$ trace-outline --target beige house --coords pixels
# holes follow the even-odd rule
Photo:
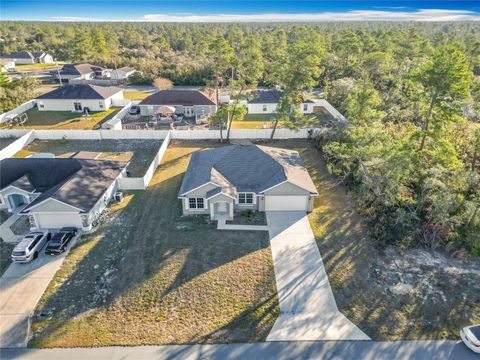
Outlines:
[[[235,145],[208,150],[200,151],[193,154],[179,192],[178,197],[182,202],[182,210],[185,215],[208,214],[212,220],[229,220],[233,219],[235,211],[249,210],[260,211],[311,211],[313,207],[313,200],[318,193],[298,153],[292,150],[253,145]]]

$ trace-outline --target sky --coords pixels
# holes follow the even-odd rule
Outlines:
[[[351,1],[343,0],[323,0],[317,1],[294,0],[286,1],[264,0],[226,0],[208,1],[200,0],[153,0],[145,1],[117,0],[113,1],[89,0],[0,0],[0,20],[80,21],[147,21],[170,22],[219,22],[308,21],[325,21],[334,20],[353,21],[360,20],[458,21],[465,20],[480,21],[480,0],[455,1],[449,0],[426,1],[406,0],[401,1],[393,0],[376,1],[362,0]]]

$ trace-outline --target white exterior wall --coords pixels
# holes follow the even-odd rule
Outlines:
[[[184,112],[185,116],[200,115],[209,115],[214,113],[218,110],[216,105],[196,105],[192,106],[174,105],[140,105],[140,111],[142,116],[149,116],[154,114],[159,107],[166,106],[170,106],[174,107],[181,112]]]
[[[247,109],[249,114],[272,114],[276,112],[278,104],[277,103],[261,104],[253,103],[248,103],[247,105]],[[263,110],[264,106],[266,106],[266,111]]]
[[[111,98],[104,99],[106,100],[100,99],[90,100],[80,99],[76,100],[66,99],[37,99],[37,106],[39,111],[75,111],[74,103],[78,102],[82,104],[82,108],[87,107],[92,111],[103,111],[109,109],[111,105]],[[43,103],[43,109],[41,106]],[[103,107],[100,106],[102,103]]]
[[[40,61],[40,62],[45,63],[53,63],[54,61],[53,57],[49,54],[47,54],[41,58]]]
[[[34,59],[29,59],[31,58],[25,59],[27,58],[20,58],[22,59],[18,58],[20,59],[10,59],[16,62],[14,63],[17,64],[31,64],[35,63]]]

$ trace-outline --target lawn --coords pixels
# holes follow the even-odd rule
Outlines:
[[[161,140],[150,140],[132,139],[112,140],[100,140],[36,140],[31,143],[18,152],[14,157],[26,157],[35,153],[53,153],[57,157],[69,157],[80,151],[96,152],[100,153],[98,159],[122,161],[131,161],[127,168],[131,177],[139,177],[143,176],[158,152],[162,142]]]
[[[34,64],[19,64],[15,65],[15,69],[18,71],[41,71],[51,69],[55,69],[57,64],[53,63],[36,63]]]
[[[69,111],[40,111],[36,108],[32,108],[26,112],[28,119],[26,123],[22,126],[15,126],[15,128],[24,129],[78,129],[99,129],[102,123],[113,117],[122,107],[111,107],[110,109],[103,111],[90,113],[89,118],[82,119],[82,114]],[[2,124],[0,128],[9,128],[7,124]]]
[[[14,246],[15,248],[15,244],[4,242],[0,237],[0,275],[1,277],[11,263],[11,251],[12,253]]]
[[[177,193],[188,164],[191,152],[213,145],[209,142],[186,143],[177,143],[170,146],[147,191],[129,193],[123,203],[112,206],[108,221],[95,233],[85,238],[71,252],[43,295],[35,313],[51,313],[51,319],[33,318],[31,347],[65,347],[122,345],[248,342],[265,340],[279,312],[268,233],[264,232],[220,231],[205,216],[183,217]]]
[[[124,98],[130,100],[142,100],[151,95],[152,95],[152,92],[136,91],[124,91]]]
[[[457,259],[445,254],[428,249],[413,249],[405,252],[395,248],[378,249],[374,241],[369,235],[363,218],[356,212],[354,201],[337,179],[329,175],[321,154],[314,148],[312,143],[305,140],[275,141],[272,146],[293,148],[299,151],[320,195],[315,199],[314,210],[308,215],[319,247],[339,309],[374,340],[431,339],[459,339],[459,330],[466,325],[480,323],[480,262],[475,259]]]
[[[19,138],[14,138],[8,137],[10,138],[0,138],[0,150],[1,150],[8,146],[12,143],[16,141]]]

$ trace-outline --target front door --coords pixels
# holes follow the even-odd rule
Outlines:
[[[10,207],[12,211],[13,211],[19,207],[25,205],[26,203],[25,197],[23,195],[17,194],[13,194],[8,196],[8,199],[10,203]]]
[[[218,207],[217,208],[219,213],[226,213],[227,211],[227,203],[223,202],[219,202],[221,203],[218,203]]]
[[[80,102],[74,102],[74,107],[75,111],[80,111],[82,110],[82,106]]]

